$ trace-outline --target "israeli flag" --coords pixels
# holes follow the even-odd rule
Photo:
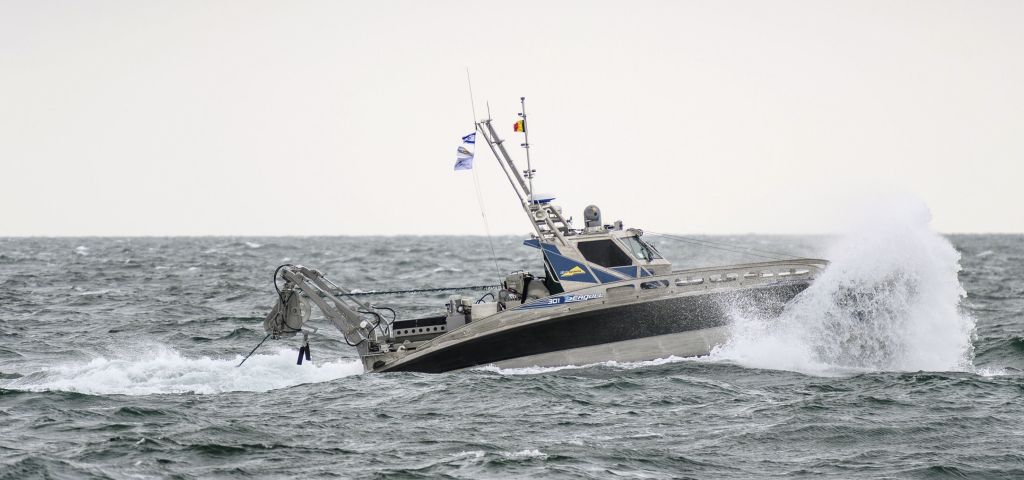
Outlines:
[[[475,132],[462,137],[463,144],[458,147],[457,152],[457,160],[454,166],[454,170],[471,170],[473,167],[473,162],[474,154],[472,150],[473,146],[475,143]]]

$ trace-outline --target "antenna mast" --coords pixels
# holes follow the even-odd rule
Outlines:
[[[532,181],[535,171],[531,165],[528,137],[527,116],[525,112],[525,97],[521,97],[521,111],[518,115],[522,118],[523,124],[524,142],[520,145],[525,149],[527,162],[527,170],[523,171],[524,175],[529,181],[530,195],[528,199],[531,203],[536,200],[533,196],[535,192]]]

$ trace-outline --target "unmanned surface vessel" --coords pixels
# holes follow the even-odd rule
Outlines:
[[[535,231],[524,244],[540,251],[545,271],[537,275],[524,271],[511,272],[497,291],[476,300],[472,297],[451,296],[442,314],[400,321],[392,309],[361,302],[352,292],[335,284],[314,268],[283,264],[275,274],[278,302],[263,322],[269,338],[304,334],[298,360],[309,357],[308,334],[315,330],[306,326],[313,304],[339,329],[348,344],[356,348],[367,372],[442,372],[489,364],[504,367],[583,365],[605,361],[642,361],[672,356],[701,356],[726,339],[729,320],[734,314],[770,317],[779,315],[787,302],[803,291],[828,264],[826,260],[801,258],[676,271],[654,246],[644,240],[642,230],[624,227],[621,221],[605,224],[596,205],[585,208],[583,228],[575,228],[549,196],[534,195],[527,146],[528,168],[520,173],[488,118],[475,126],[500,163]],[[524,112],[516,130],[526,131]]]

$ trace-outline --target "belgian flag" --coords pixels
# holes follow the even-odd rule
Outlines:
[[[514,132],[525,132],[525,121],[524,119],[520,119],[514,123]]]

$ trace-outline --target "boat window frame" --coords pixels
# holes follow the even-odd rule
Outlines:
[[[623,246],[624,250],[630,253],[637,260],[649,262],[656,260],[665,259],[655,247],[642,240],[639,236],[629,235],[617,239]],[[639,253],[633,246],[634,242],[640,250]],[[643,254],[646,250],[647,254]]]

